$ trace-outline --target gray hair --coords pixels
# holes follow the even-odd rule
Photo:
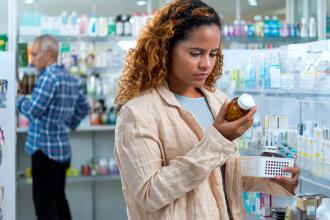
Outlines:
[[[59,51],[59,44],[58,40],[54,39],[56,38],[50,35],[42,35],[36,38],[35,38],[33,42],[35,43],[39,43],[40,49],[45,52],[48,51],[50,52],[54,60],[57,60],[58,55]]]

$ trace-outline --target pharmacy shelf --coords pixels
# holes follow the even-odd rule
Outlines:
[[[75,42],[79,41],[96,42],[107,42],[112,41],[116,42],[121,41],[134,41],[135,39],[131,36],[103,36],[105,37],[97,36],[55,36],[56,39],[61,42]],[[20,35],[19,38],[19,42],[31,42],[38,36],[32,35]]]
[[[248,44],[255,43],[266,43],[284,45],[296,43],[304,43],[316,41],[317,40],[316,36],[315,38],[305,37],[307,38],[295,37],[257,37],[239,36],[223,36],[222,39],[224,43],[232,43],[232,42]]]
[[[119,175],[110,175],[108,176],[86,176],[68,177],[66,178],[66,182],[69,183],[78,183],[95,182],[101,182],[116,181],[120,181],[121,179]],[[18,183],[21,184],[32,184],[32,178],[30,177],[31,178],[19,177],[21,178],[17,178]]]
[[[234,94],[239,95],[245,93],[251,94],[258,95],[262,93],[261,90],[255,89],[236,89],[238,90],[234,90]]]
[[[115,125],[96,125],[94,126],[83,126],[79,127],[75,130],[70,131],[72,132],[85,132],[102,131],[114,131],[115,129]],[[27,133],[28,129],[26,128],[17,128],[17,133]]]
[[[249,147],[245,148],[239,148],[239,152],[241,156],[257,156],[261,154],[261,153],[260,149],[258,149],[254,147]]]
[[[87,73],[90,74],[94,74],[111,73],[117,73],[121,72],[121,71],[123,67],[123,65],[115,65],[117,66],[105,67],[96,67],[88,68]]]
[[[122,65],[114,65],[116,66],[102,67],[95,67],[87,68],[86,74],[95,74],[112,73],[117,73],[121,72],[121,71],[123,67]],[[21,73],[32,74],[36,74],[37,72],[37,70],[33,67],[19,67],[19,72]]]
[[[259,96],[263,96],[276,98],[287,99],[293,99],[301,101],[323,102],[327,102],[326,103],[330,101],[330,91],[322,91],[314,89],[309,90],[305,89],[297,89],[293,90],[285,89],[259,89],[261,90],[255,89],[236,89],[238,90],[234,90],[233,94],[235,95],[239,95],[243,93],[248,93],[252,95]]]
[[[301,178],[301,180],[314,185],[322,188],[328,190],[330,190],[330,177],[327,179],[319,176],[310,171],[303,169],[301,169],[300,180]]]

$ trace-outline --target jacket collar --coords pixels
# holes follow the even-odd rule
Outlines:
[[[178,101],[177,100],[174,95],[169,89],[168,83],[166,81],[163,85],[157,88],[156,89],[162,98],[168,105],[173,106],[178,108],[182,108]],[[214,115],[215,118],[220,109],[220,105],[219,101],[215,98],[214,93],[211,92],[204,88],[201,88],[202,93],[203,93],[207,100],[213,115]]]

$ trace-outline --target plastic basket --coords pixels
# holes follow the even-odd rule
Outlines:
[[[268,178],[273,178],[276,176],[282,176],[291,177],[293,173],[285,172],[282,169],[285,167],[293,167],[294,165],[294,159],[292,158],[283,158],[273,157],[253,156],[241,156],[240,159],[241,176],[250,176]]]

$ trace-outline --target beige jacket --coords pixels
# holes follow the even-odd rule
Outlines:
[[[128,210],[128,218],[134,220],[226,220],[230,218],[227,212],[227,207],[223,190],[220,166],[226,163],[225,186],[232,219],[239,220],[245,219],[245,215],[242,195],[242,191],[262,191],[280,195],[289,195],[289,193],[278,185],[263,179],[240,177],[239,154],[235,144],[223,137],[213,125],[205,132],[190,113],[182,108],[166,84],[165,85],[155,89],[151,89],[147,91],[125,104],[118,115],[118,121],[115,134],[115,156],[120,171],[123,191]],[[208,100],[212,113],[216,116],[226,97],[225,95],[219,92],[212,93],[204,89],[202,91]]]

